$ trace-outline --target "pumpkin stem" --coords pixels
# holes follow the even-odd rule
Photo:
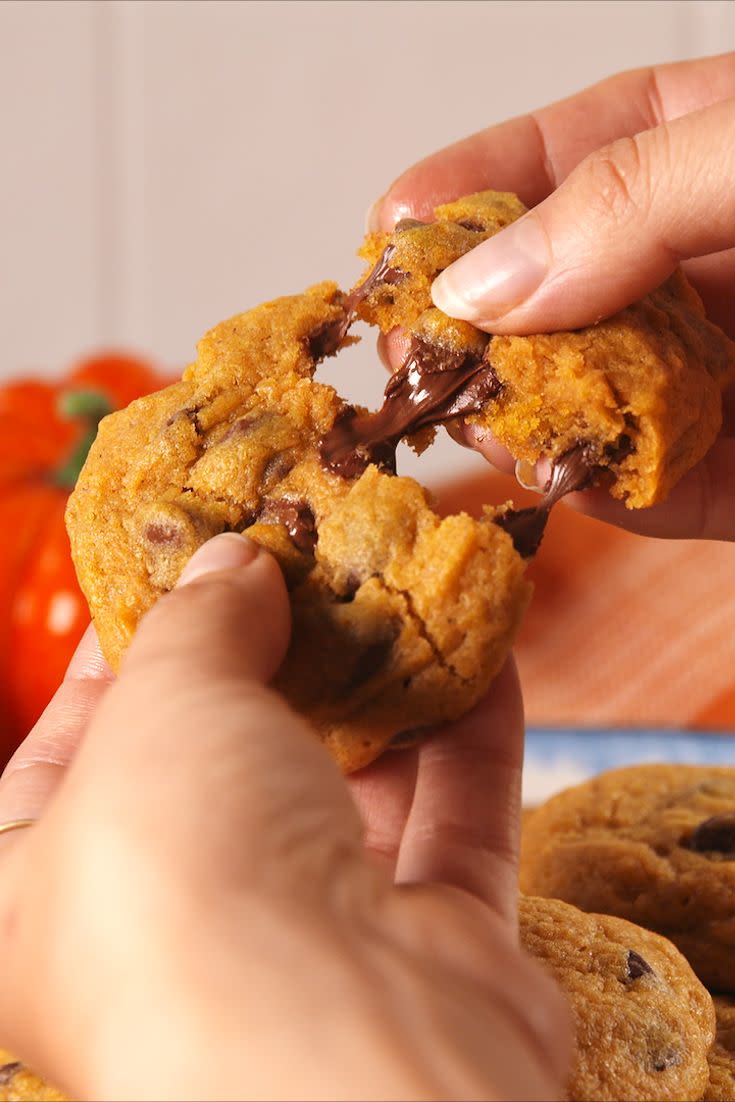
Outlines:
[[[83,434],[63,464],[54,474],[54,482],[63,488],[71,491],[74,487],[92,445],[96,437],[100,421],[114,410],[105,393],[92,389],[79,389],[62,392],[58,404],[58,412],[63,419],[79,419],[84,427]]]

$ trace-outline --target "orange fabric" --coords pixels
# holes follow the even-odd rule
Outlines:
[[[620,725],[735,728],[735,546],[723,543],[655,540],[631,535],[577,514],[561,505],[554,508],[541,549],[528,571],[536,590],[516,648],[529,725],[615,726]],[[516,505],[532,504],[538,499],[519,488],[512,477],[491,473],[446,486],[436,493],[443,513],[463,510],[478,515],[484,502],[497,503],[512,498]]]

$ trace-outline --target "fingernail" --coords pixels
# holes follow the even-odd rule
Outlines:
[[[551,252],[546,232],[536,216],[531,212],[461,257],[437,277],[432,286],[432,297],[435,305],[451,317],[472,322],[488,322],[500,317],[524,301],[540,286],[550,268]]]
[[[259,553],[259,545],[246,537],[235,533],[224,533],[214,537],[197,550],[184,568],[177,582],[178,587],[189,584],[205,575],[244,566],[252,562]]]
[[[365,233],[375,233],[381,230],[380,214],[384,199],[384,195],[374,201],[367,211],[365,218]]]
[[[517,482],[524,489],[538,493],[542,493],[537,470],[536,464],[526,460],[517,460],[515,464],[514,473]]]

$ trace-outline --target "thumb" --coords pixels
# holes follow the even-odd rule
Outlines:
[[[116,682],[105,691],[66,775],[34,825],[7,854],[0,883],[0,958],[5,964],[0,994],[0,1035],[52,1078],[69,1073],[68,1052],[77,1051],[76,1081],[95,1076],[116,1057],[121,1021],[127,1025],[140,1014],[141,991],[176,992],[200,981],[202,965],[190,950],[207,931],[217,937],[230,921],[242,928],[246,904],[268,894],[296,907],[330,898],[336,869],[344,867],[346,855],[362,856],[361,825],[341,776],[309,728],[265,682],[274,675],[286,651],[291,624],[285,583],[274,559],[249,539],[226,533],[205,544],[191,560],[177,590],[165,596],[143,617]],[[83,1053],[73,1046],[81,1035],[88,1039]]]
[[[267,684],[283,661],[290,633],[289,603],[284,580],[274,559],[254,542],[234,533],[213,538],[190,560],[177,589],[161,598],[142,620],[116,681],[101,703],[67,783],[68,807],[86,806],[85,819],[91,819],[90,800],[101,802],[93,816],[124,826],[126,845],[134,833],[166,849],[169,867],[187,865],[189,878],[215,886],[243,875],[258,876],[289,833],[306,843],[310,826],[325,839],[347,835],[359,843],[359,822],[339,773],[308,726]],[[291,840],[290,853],[300,848]]]
[[[263,683],[274,675],[285,655],[290,633],[290,609],[284,581],[276,562],[254,541],[235,533],[225,533],[211,539],[198,550],[185,566],[175,590],[158,601],[142,620],[122,668],[121,678],[139,677],[142,671],[155,680],[173,677],[179,683],[185,666],[187,682],[226,678],[229,674]]]
[[[521,334],[576,328],[606,317],[639,298],[661,283],[681,260],[723,250],[735,245],[735,192],[730,185],[735,169],[735,100],[728,100],[613,143],[587,157],[552,195],[520,219],[455,262],[434,281],[434,303],[447,314],[492,332]]]

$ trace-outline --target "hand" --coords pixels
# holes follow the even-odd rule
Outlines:
[[[454,263],[434,282],[433,299],[442,310],[490,332],[521,334],[579,327],[611,314],[659,285],[680,262],[704,299],[709,317],[735,338],[732,290],[735,275],[735,91],[735,54],[629,72],[605,81],[569,99],[481,132],[424,160],[401,176],[372,211],[373,226],[388,229],[402,217],[429,217],[435,205],[483,188],[515,191],[534,210]],[[567,496],[566,504],[643,534],[735,540],[735,447],[732,418],[727,415],[723,435],[707,456],[675,489],[666,503],[632,512],[601,490]],[[499,466],[509,465],[496,444],[466,430],[467,438]]]
[[[143,620],[116,682],[101,658],[93,632],[87,634],[57,695],[0,781],[0,822],[27,816],[39,819],[28,829],[0,836],[0,960],[0,1037],[14,1052],[77,1099],[549,1098],[559,1094],[567,1055],[566,1015],[551,982],[518,950],[515,916],[522,713],[514,670],[508,665],[483,703],[451,730],[439,731],[414,752],[393,754],[346,783],[304,722],[266,685],[286,651],[290,627],[287,594],[275,562],[248,539],[226,534],[205,545],[190,562],[176,591],[162,598]]]

